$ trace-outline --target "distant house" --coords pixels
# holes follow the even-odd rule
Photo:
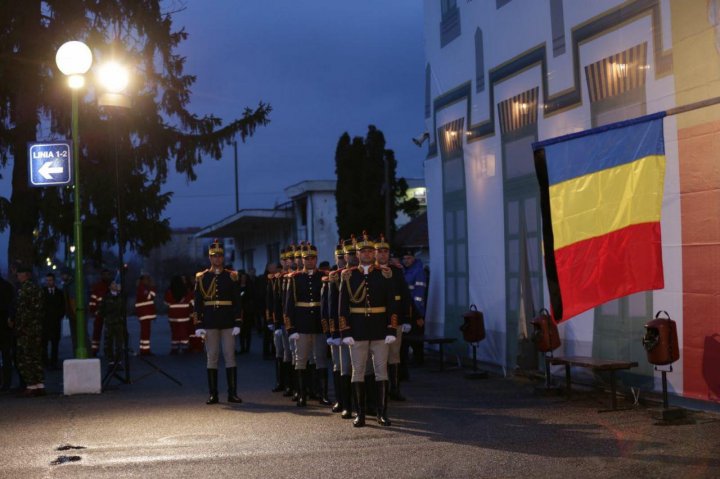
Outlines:
[[[308,241],[317,247],[320,261],[326,260],[332,262],[335,246],[338,240],[336,217],[335,180],[306,180],[284,188],[289,201],[270,209],[244,209],[196,232],[196,238],[225,238],[226,252],[226,259],[234,268],[248,270],[252,268],[261,274],[268,262],[278,262],[280,249],[290,244]],[[408,179],[408,194],[418,198],[424,204],[424,189],[422,180]],[[397,224],[403,224],[410,220],[404,215],[400,215]]]

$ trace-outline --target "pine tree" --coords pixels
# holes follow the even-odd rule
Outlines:
[[[225,124],[213,115],[198,116],[187,110],[195,77],[183,73],[185,59],[174,52],[188,34],[173,27],[171,12],[162,12],[160,0],[74,0],[30,0],[16,1],[0,0],[0,167],[7,167],[12,159],[12,197],[0,199],[0,229],[10,228],[8,259],[36,265],[39,258],[54,255],[60,241],[72,238],[73,211],[70,188],[29,188],[27,142],[70,137],[70,95],[64,78],[55,65],[56,50],[68,40],[83,40],[91,47],[95,60],[115,59],[132,66],[137,80],[131,83],[128,93],[134,105],[119,118],[117,114],[99,109],[92,88],[82,93],[79,113],[81,146],[80,159],[84,246],[89,255],[99,261],[103,247],[116,244],[117,199],[121,199],[124,238],[132,249],[144,253],[169,239],[169,224],[162,214],[171,197],[170,193],[160,194],[171,164],[190,181],[196,179],[196,168],[205,158],[220,159],[224,144],[238,135],[244,142],[259,127],[269,122],[270,106],[262,102],[255,108],[239,112],[239,118]],[[115,191],[117,179],[122,191]],[[115,158],[119,167],[115,177]]]
[[[338,141],[335,155],[337,183],[335,195],[336,199],[338,233],[341,238],[349,238],[352,233],[358,236],[365,230],[372,237],[376,237],[385,232],[385,162],[388,161],[391,199],[390,209],[391,241],[395,231],[395,220],[399,209],[411,214],[419,207],[417,200],[405,201],[407,183],[404,178],[396,179],[397,162],[393,151],[385,148],[386,142],[383,133],[373,125],[369,125],[366,137],[355,137],[351,143],[349,134],[345,131]]]

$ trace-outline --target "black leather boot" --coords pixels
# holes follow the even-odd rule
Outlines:
[[[371,416],[375,416],[377,412],[376,403],[376,398],[374,392],[376,388],[376,382],[374,374],[364,376],[367,391],[370,391],[370,394],[366,394],[366,401],[365,405],[366,413]]]
[[[343,409],[340,416],[344,419],[352,419],[352,411],[353,407],[351,375],[345,375],[340,378],[340,383],[342,401]]]
[[[292,383],[293,385],[293,370],[292,363],[282,361],[282,370],[285,383],[285,389],[283,393],[283,397],[291,397],[293,394]]]
[[[335,413],[341,412],[343,409],[343,401],[340,382],[341,378],[340,371],[333,371],[333,376],[334,396],[336,400],[332,407],[332,412]]]
[[[352,383],[355,399],[357,406],[357,415],[353,422],[353,427],[361,427],[365,426],[365,412],[366,390],[366,386],[364,382],[356,382]]]
[[[284,384],[283,365],[282,359],[275,358],[275,362],[276,384],[272,391],[273,392],[279,392],[284,390],[285,388]]]
[[[328,379],[327,368],[318,368],[316,372],[319,384],[319,395],[318,402],[322,405],[329,406],[333,404],[328,397]]]
[[[307,381],[308,375],[308,370],[296,370],[297,380],[297,384],[298,390],[296,404],[299,407],[305,407],[307,403],[307,395],[305,385]]]
[[[219,403],[218,388],[218,371],[215,367],[215,369],[208,368],[207,371],[208,383],[209,391],[210,395],[206,402],[207,405]]]
[[[377,412],[377,419],[378,423],[382,426],[390,426],[391,423],[387,416],[388,390],[388,381],[377,381],[376,384]]]
[[[241,398],[237,396],[237,367],[226,368],[226,373],[228,388],[228,403],[242,403]]]
[[[307,373],[305,385],[306,393],[309,398],[314,400],[319,399],[319,377],[318,371],[315,364],[308,364],[306,369]]]
[[[388,373],[389,377],[390,387],[389,395],[390,399],[398,401],[404,401],[407,399],[401,394],[400,390],[399,369],[399,364],[388,365]]]

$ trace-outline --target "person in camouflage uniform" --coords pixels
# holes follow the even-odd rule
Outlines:
[[[110,285],[109,290],[100,300],[98,307],[99,314],[104,318],[104,354],[109,366],[111,368],[121,361],[123,349],[125,342],[125,325],[122,313],[122,297],[120,293],[119,275],[115,279]]]
[[[44,371],[42,363],[42,326],[44,315],[44,305],[42,289],[32,280],[32,273],[29,267],[21,266],[17,268],[18,290],[16,308],[13,324],[17,339],[17,364],[18,370],[27,387],[23,393],[25,397],[41,396],[45,394],[44,379]]]

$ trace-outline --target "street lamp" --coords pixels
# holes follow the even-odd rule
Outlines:
[[[74,181],[74,243],[76,247],[75,262],[76,316],[77,330],[76,355],[77,359],[88,359],[88,352],[85,345],[86,329],[82,245],[82,232],[80,198],[79,140],[78,123],[78,90],[84,86],[84,75],[90,68],[92,64],[92,53],[87,45],[79,41],[68,41],[58,49],[56,56],[56,63],[60,71],[68,77],[68,81],[72,94],[72,130]]]
[[[123,93],[129,83],[129,72],[125,66],[115,61],[109,61],[99,67],[97,77],[98,81],[105,91],[98,96],[98,105],[105,108],[109,114],[115,114],[118,110],[130,108],[129,98]],[[116,185],[117,231],[119,268],[121,295],[121,314],[124,326],[125,376],[125,382],[130,383],[130,374],[128,356],[127,308],[126,290],[124,282],[125,278],[124,251],[125,241],[123,236],[122,219],[122,214],[119,165],[118,157],[117,138],[114,138],[114,153]]]

